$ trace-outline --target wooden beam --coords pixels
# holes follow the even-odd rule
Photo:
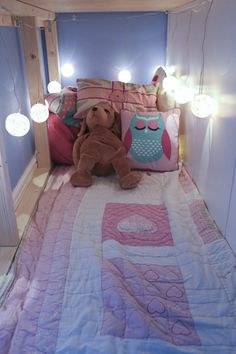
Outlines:
[[[29,16],[38,17],[49,20],[54,20],[55,18],[55,13],[49,10],[43,10],[45,9],[38,7],[40,6],[32,5],[28,4],[27,1],[7,0],[0,0],[0,11],[6,15],[25,16]]]
[[[44,93],[43,82],[41,74],[40,60],[39,41],[39,33],[37,32],[36,21],[35,17],[22,17],[20,22],[22,37],[24,52],[26,67],[29,91],[31,106],[37,103],[40,103],[44,104]],[[42,123],[33,123],[34,127],[34,131],[36,148],[36,156],[38,168],[51,168],[51,164],[49,146],[46,122]]]
[[[59,65],[58,43],[57,32],[57,25],[55,21],[46,21],[44,22],[45,28],[45,35],[47,52],[48,64],[49,80],[52,81],[56,81],[60,82],[61,81]]]
[[[0,26],[13,26],[14,24],[12,20],[12,17],[10,16],[4,15],[0,15]]]

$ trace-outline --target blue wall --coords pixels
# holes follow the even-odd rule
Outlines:
[[[75,69],[75,73],[73,77],[69,78],[62,77],[62,86],[72,85],[75,86],[77,77],[84,78],[92,77],[113,80],[118,80],[118,72],[123,69],[130,70],[132,77],[131,81],[138,83],[150,83],[155,69],[159,65],[165,65],[166,51],[167,14],[162,13],[90,13],[80,14],[57,14],[57,21],[60,62],[61,66],[66,63],[71,63]]]
[[[31,131],[25,137],[14,137],[8,134],[5,128],[5,118],[10,114],[19,111],[19,105],[16,96],[16,94],[21,105],[21,113],[29,117],[29,99],[24,72],[23,54],[21,48],[19,29],[12,27],[0,27],[0,98],[0,128],[2,129],[7,160],[8,164],[11,183],[12,188],[14,188],[32,157],[35,151],[33,135]],[[15,96],[14,89],[13,77],[15,82]]]

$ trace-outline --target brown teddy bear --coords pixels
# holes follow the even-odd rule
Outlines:
[[[73,160],[77,171],[71,176],[71,182],[73,186],[87,187],[92,184],[92,175],[104,176],[110,174],[115,171],[119,177],[119,183],[122,189],[130,189],[136,187],[141,178],[141,174],[139,172],[131,171],[126,155],[126,150],[120,138],[121,130],[120,116],[112,108],[108,103],[103,103],[101,102],[90,109],[82,124],[78,137],[74,144],[73,151]]]

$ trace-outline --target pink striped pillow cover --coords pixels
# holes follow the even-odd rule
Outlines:
[[[132,111],[151,111],[156,110],[156,99],[157,85],[149,85],[141,84],[125,83],[118,81],[114,81],[98,79],[77,79],[77,111],[74,117],[80,119],[84,118],[91,107],[102,101],[109,102],[115,111],[120,112],[121,109],[126,109]]]

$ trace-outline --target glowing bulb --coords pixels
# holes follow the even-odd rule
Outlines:
[[[68,77],[72,76],[74,73],[74,67],[70,64],[64,64],[61,68],[61,72],[63,76]]]
[[[61,84],[57,81],[50,81],[47,87],[49,93],[60,93],[61,89]]]
[[[131,78],[131,74],[130,71],[126,70],[123,70],[119,72],[118,77],[119,81],[126,82],[124,83],[130,82]]]
[[[198,94],[200,95],[196,95],[193,100],[191,106],[191,110],[194,115],[200,118],[205,118],[209,116],[210,114],[215,113],[216,113],[216,103],[210,96],[203,94]]]
[[[179,86],[179,82],[176,77],[172,76],[167,76],[169,77],[164,78],[163,83],[163,87],[166,92],[170,94],[174,94],[174,93],[178,87]]]
[[[14,136],[16,136],[20,137],[25,135],[29,132],[30,128],[30,122],[28,118],[20,113],[15,113],[8,115],[5,122],[5,127],[8,133]]]
[[[47,106],[39,103],[37,103],[31,107],[31,111],[30,114],[33,120],[38,123],[41,123],[46,121],[49,115],[49,111]]]
[[[166,66],[166,71],[167,75],[171,75],[170,76],[175,74],[176,70],[176,66],[172,65],[167,67]]]
[[[184,85],[180,85],[175,91],[174,93],[174,97],[177,103],[178,102],[180,104],[184,104],[190,101],[193,97],[193,92],[189,87]]]

